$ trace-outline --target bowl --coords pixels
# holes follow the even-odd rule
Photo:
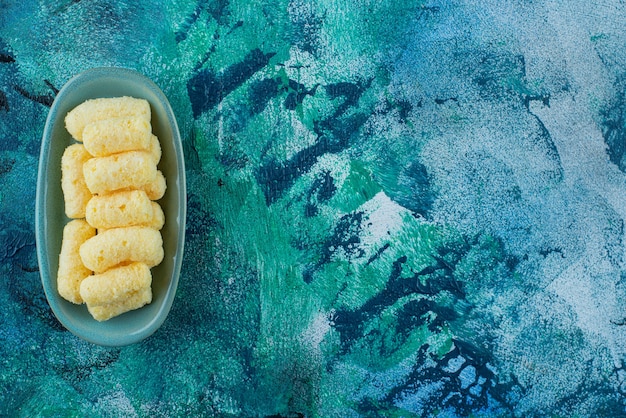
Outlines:
[[[107,346],[123,346],[138,342],[153,334],[164,322],[171,308],[178,284],[183,257],[186,215],[186,188],[184,158],[181,140],[175,116],[165,95],[153,81],[134,70],[114,67],[89,69],[71,78],[58,93],[51,107],[45,124],[40,153],[36,198],[36,233],[37,255],[43,288],[48,302],[55,316],[65,328],[77,336],[92,343]],[[140,308],[102,322],[94,320],[84,304],[78,305],[65,300],[57,293],[57,272],[64,225],[69,221],[64,212],[64,199],[61,187],[61,157],[66,147],[75,142],[65,128],[64,121],[65,115],[73,108],[87,99],[119,96],[130,96],[147,100],[151,107],[153,133],[161,140],[162,158],[158,166],[163,173],[167,183],[166,193],[159,202],[164,212],[166,221],[162,230],[164,257],[162,263],[152,269],[152,284],[153,298],[151,303]]]

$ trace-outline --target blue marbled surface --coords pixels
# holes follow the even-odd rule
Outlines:
[[[620,1],[506,1],[232,0],[106,2],[102,0],[40,1],[0,0],[0,317],[0,416],[228,416],[275,417],[440,416],[548,416],[613,417],[626,415],[626,305],[624,223],[626,216],[626,5]],[[95,66],[132,67],[154,80],[167,95],[177,116],[184,143],[189,195],[186,250],[178,294],[166,323],[149,339],[126,348],[104,348],[84,342],[62,328],[49,310],[39,278],[34,237],[34,202],[40,138],[54,94],[72,75]]]

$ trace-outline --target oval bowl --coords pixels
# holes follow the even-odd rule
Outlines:
[[[50,109],[44,130],[40,154],[36,199],[36,232],[37,254],[43,288],[52,311],[63,326],[77,336],[92,343],[108,346],[121,346],[136,343],[153,334],[164,322],[171,308],[177,288],[183,256],[186,215],[186,188],[184,158],[181,140],[175,116],[166,97],[156,84],[138,72],[123,68],[92,68],[72,77],[58,93]],[[162,158],[158,166],[166,178],[167,188],[165,195],[159,202],[163,209],[166,221],[161,233],[163,238],[164,256],[162,263],[152,269],[152,284],[153,298],[151,303],[139,309],[128,312],[103,322],[95,321],[87,310],[86,305],[76,305],[65,300],[57,293],[57,272],[64,225],[69,221],[64,212],[64,199],[61,187],[61,157],[66,147],[75,142],[65,128],[64,122],[65,114],[88,98],[127,96],[146,99],[151,105],[153,133],[161,140]]]

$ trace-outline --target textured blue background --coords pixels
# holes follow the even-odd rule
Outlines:
[[[626,5],[621,1],[515,1],[231,0],[107,2],[102,0],[40,1],[0,1],[0,307],[0,416],[280,416],[284,417],[431,416],[626,416],[626,305],[624,223],[626,216]],[[44,122],[56,92],[74,74],[97,65],[132,67],[153,79],[171,100],[183,137],[189,189],[186,253],[177,297],[168,320],[151,338],[124,348],[104,348],[81,341],[62,328],[49,310],[40,282],[34,239],[34,201],[39,148]]]

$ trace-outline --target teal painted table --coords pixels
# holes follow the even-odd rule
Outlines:
[[[108,2],[103,0],[0,1],[0,382],[0,416],[242,416],[246,417],[469,416],[626,416],[626,309],[624,225],[626,205],[625,5],[620,1],[579,2],[368,1],[264,1],[230,0]],[[185,257],[173,309],[161,329],[143,342],[120,348],[100,347],[76,338],[59,324],[46,302],[39,275],[34,236],[36,178],[42,128],[58,89],[74,74],[99,65],[133,68],[154,80],[169,98],[181,130],[187,173],[188,203]]]

